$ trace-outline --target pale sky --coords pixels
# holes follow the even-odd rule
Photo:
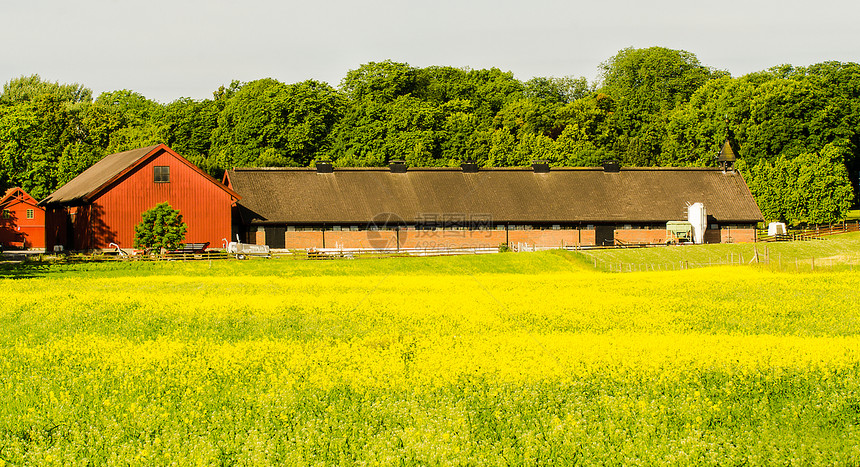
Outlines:
[[[810,1],[788,0],[777,1],[735,0],[708,2],[669,0],[645,1],[625,0],[579,1],[441,0],[420,2],[388,0],[245,1],[203,0],[2,0],[0,11],[0,78],[4,83],[23,75],[39,74],[44,80],[83,84],[93,90],[95,97],[102,92],[129,88],[163,104],[181,97],[210,98],[219,85],[270,77],[289,84],[313,78],[337,86],[348,71],[368,62],[390,59],[419,67],[435,65],[477,69],[494,67],[513,72],[516,78],[579,76],[596,81],[599,65],[625,47],[661,46],[693,52],[703,64],[738,76],[785,63],[800,66],[831,60],[860,62],[860,2],[827,0]]]

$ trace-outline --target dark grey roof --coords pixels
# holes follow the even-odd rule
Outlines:
[[[161,145],[151,146],[108,155],[64,185],[40,202],[40,205],[53,204],[73,204],[86,201],[87,197],[134,165]]]
[[[708,214],[719,222],[745,223],[763,221],[762,215],[740,173],[700,168],[624,168],[616,173],[607,173],[601,168],[553,168],[549,173],[536,173],[531,169],[483,169],[477,173],[464,173],[459,169],[410,169],[405,173],[392,173],[387,169],[335,169],[333,173],[319,173],[314,169],[277,168],[273,169],[236,169],[226,172],[230,185],[242,198],[239,203],[245,222],[300,224],[365,224],[384,213],[392,213],[407,223],[413,223],[429,216],[489,216],[493,222],[523,223],[626,222],[659,222],[686,219],[685,211],[688,204],[703,202]]]

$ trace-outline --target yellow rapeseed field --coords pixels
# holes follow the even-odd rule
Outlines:
[[[120,263],[6,269],[0,279],[4,305],[0,311],[0,465],[214,465],[388,465],[753,464],[858,464],[860,453],[860,325],[854,305],[860,272],[777,273],[740,265],[680,271],[613,274],[592,271],[572,253],[544,252],[473,257],[307,262],[292,261]]]

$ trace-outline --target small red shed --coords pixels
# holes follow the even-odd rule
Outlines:
[[[110,155],[104,158],[40,202],[47,210],[47,247],[52,250],[55,245],[62,245],[64,249],[85,250],[108,248],[112,242],[123,248],[133,248],[134,228],[141,220],[141,214],[159,203],[167,202],[181,213],[187,226],[186,243],[209,243],[211,247],[221,247],[222,239],[231,237],[232,206],[240,198],[234,191],[210,176],[165,145],[161,144]]]
[[[28,194],[20,187],[8,189],[0,200],[0,248],[15,248],[38,249],[45,248],[45,210]]]

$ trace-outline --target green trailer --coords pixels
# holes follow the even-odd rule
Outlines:
[[[666,244],[673,244],[693,242],[693,227],[691,223],[686,221],[669,221],[666,225]]]

